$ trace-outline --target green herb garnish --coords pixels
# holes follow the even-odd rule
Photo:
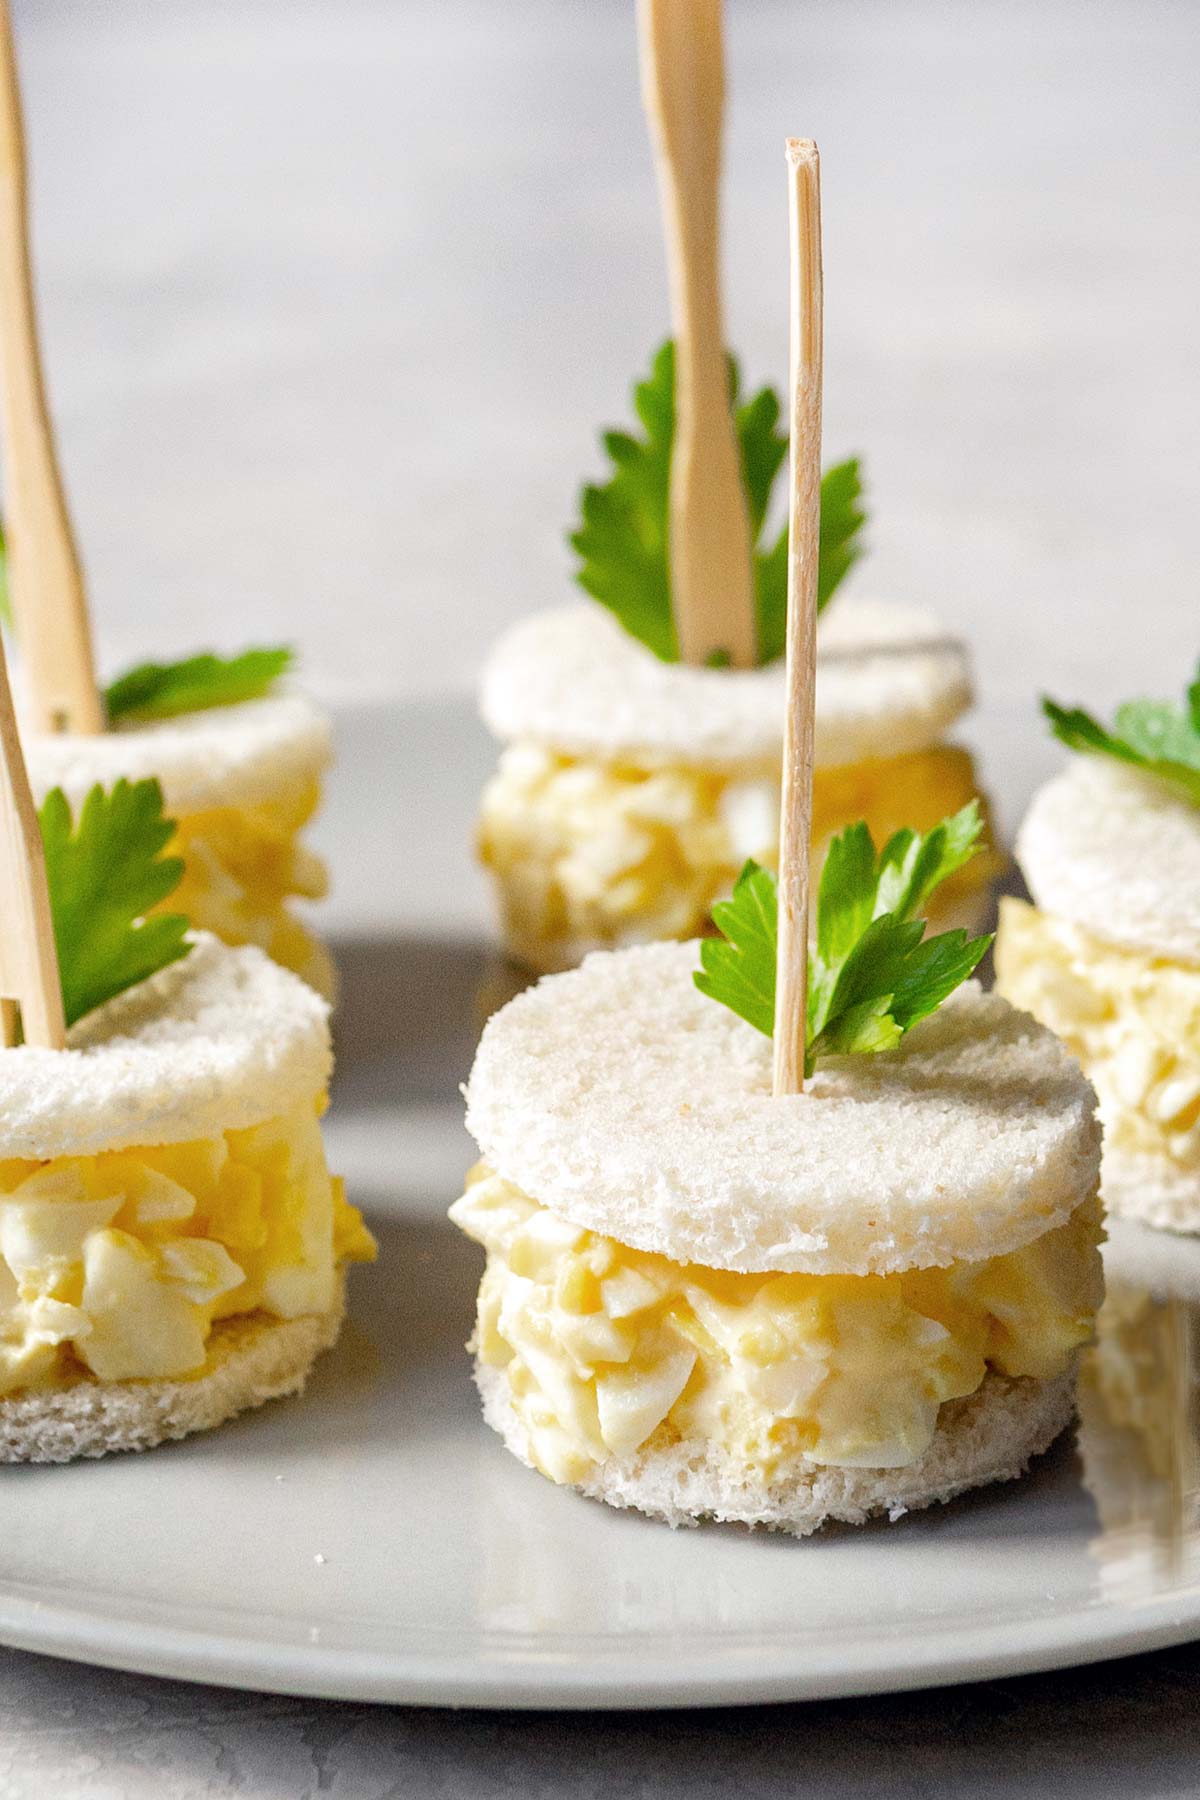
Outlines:
[[[616,431],[605,432],[602,442],[614,468],[607,483],[583,487],[580,524],[569,538],[581,561],[576,577],[584,589],[614,613],[624,628],[663,661],[679,661],[679,648],[671,606],[668,548],[670,462],[675,424],[673,341],[668,340],[655,355],[649,377],[634,387],[634,405],[645,436]],[[753,539],[758,661],[761,666],[783,656],[785,648],[788,528],[764,543],[767,514],[775,481],[788,456],[787,434],[779,429],[780,400],[771,388],[764,388],[743,403],[737,363],[729,358],[730,386]],[[823,607],[861,553],[860,534],[865,518],[858,458],[830,468],[822,479],[818,606]]]
[[[145,663],[134,668],[113,682],[105,691],[105,703],[109,720],[147,721],[236,704],[265,696],[294,663],[294,652],[288,647],[253,648],[229,658],[206,652],[172,663]]]
[[[821,1057],[892,1049],[912,1026],[935,1010],[974,970],[992,942],[991,934],[971,939],[959,928],[926,938],[924,918],[916,916],[934,889],[976,855],[983,826],[977,800],[924,835],[905,828],[892,836],[877,855],[867,824],[855,823],[832,840],[820,881],[816,912],[816,948],[809,953],[806,1075]],[[777,893],[775,877],[752,860],[743,867],[730,900],[713,906],[713,918],[723,937],[702,940],[695,984],[703,994],[725,1005],[765,1035],[773,1037],[776,976]]]
[[[1194,806],[1200,806],[1200,665],[1181,706],[1165,701],[1141,699],[1126,702],[1117,708],[1111,731],[1082,709],[1066,709],[1045,697],[1041,705],[1056,737],[1073,750],[1106,755],[1140,768]]]
[[[101,1004],[189,953],[187,918],[173,914],[147,915],[176,889],[184,871],[181,859],[161,855],[176,830],[173,820],[164,817],[161,787],[153,778],[132,783],[122,779],[108,792],[96,785],[87,795],[76,824],[61,788],[48,793],[39,815],[67,1026]]]

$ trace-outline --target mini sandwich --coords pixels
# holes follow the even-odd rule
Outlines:
[[[1183,1232],[1200,1230],[1200,678],[1182,706],[1138,700],[1122,706],[1110,732],[1085,713],[1045,704],[1056,734],[1078,753],[1067,769],[1036,794],[1019,834],[1017,855],[1035,904],[1004,900],[996,957],[998,987],[1017,1005],[1027,1008],[1061,1037],[1096,1085],[1105,1130],[1103,1189],[1110,1211]]]
[[[965,980],[989,942],[953,931],[929,938],[915,913],[939,881],[964,866],[980,834],[972,807],[926,836],[902,832],[877,855],[862,824],[837,839],[823,871],[810,976],[804,1092],[773,1096],[771,1032],[775,1006],[776,903],[773,877],[751,866],[717,916],[726,938],[592,955],[578,971],[546,978],[497,1014],[485,1030],[467,1091],[468,1123],[483,1158],[450,1216],[487,1251],[472,1348],[485,1417],[513,1454],[557,1483],[680,1526],[708,1517],[807,1535],[826,1521],[897,1515],[1020,1473],[1072,1417],[1076,1363],[1101,1299],[1098,1126],[1090,1087],[1057,1039],[1023,1013]]]
[[[170,903],[194,925],[233,945],[256,945],[330,999],[336,976],[330,956],[293,904],[323,898],[329,886],[325,864],[301,839],[320,802],[322,777],[332,758],[329,716],[299,693],[276,691],[291,654],[280,649],[250,651],[228,659],[205,654],[173,665],[148,665],[109,685],[103,695],[108,730],[98,735],[25,731],[25,752],[37,801],[58,787],[77,808],[95,784],[109,789],[117,780],[157,779],[177,831],[172,848],[184,864],[183,878]]]
[[[761,667],[695,668],[634,636],[634,614],[598,605],[573,605],[540,613],[511,629],[495,648],[484,674],[481,703],[485,721],[504,746],[498,768],[484,791],[478,839],[480,857],[493,878],[508,954],[539,973],[573,966],[589,950],[699,935],[748,857],[772,868],[777,862],[785,684],[781,637],[767,646]],[[836,831],[862,817],[881,841],[905,823],[927,830],[979,791],[971,754],[946,736],[972,699],[966,650],[925,609],[840,597],[820,620],[813,833],[818,860]],[[985,853],[938,897],[937,923],[981,926],[999,857]]]
[[[40,812],[44,850],[14,872],[11,854],[21,833],[5,832],[6,936],[0,961],[7,1047],[0,1048],[0,1461],[60,1461],[149,1446],[218,1424],[242,1410],[300,1389],[316,1356],[336,1339],[342,1315],[345,1266],[375,1254],[370,1236],[327,1168],[320,1129],[331,1065],[327,1006],[311,988],[252,948],[231,949],[162,908],[182,870],[161,852],[174,833],[155,782],[92,791],[75,821],[62,791],[52,793]],[[11,821],[16,790],[6,784],[0,799]],[[25,1042],[17,1040],[17,997]]]
[[[637,424],[602,437],[611,468],[604,483],[585,486],[571,543],[588,603],[537,612],[500,639],[483,673],[480,710],[503,750],[483,796],[477,848],[496,890],[505,945],[515,960],[540,973],[574,966],[587,951],[699,936],[747,857],[773,868],[778,860],[789,538],[771,503],[789,448],[779,397],[769,388],[747,394],[722,334],[717,220],[724,75],[720,0],[639,0],[642,89],[659,168],[675,330],[633,392]],[[818,859],[836,830],[861,817],[882,840],[906,823],[926,831],[979,792],[971,756],[946,736],[972,699],[965,646],[925,608],[840,597],[821,621],[812,835]],[[864,509],[858,459],[831,466],[821,482],[816,604],[823,613],[861,552]],[[942,920],[980,924],[996,859],[982,857],[938,898]]]
[[[185,866],[174,904],[195,925],[235,945],[256,944],[328,997],[335,987],[331,959],[293,910],[292,901],[317,899],[326,892],[326,869],[299,838],[319,802],[320,781],[331,755],[329,719],[305,699],[274,691],[293,659],[287,647],[254,648],[229,657],[206,653],[170,663],[144,662],[104,687],[97,680],[86,590],[58,464],[40,357],[32,282],[16,279],[0,292],[0,361],[12,621],[24,671],[26,755],[37,801],[59,787],[77,808],[94,786],[157,778],[177,827],[175,847]],[[18,272],[30,266],[21,111],[8,10],[0,18],[0,125],[15,202],[0,219],[0,253]]]

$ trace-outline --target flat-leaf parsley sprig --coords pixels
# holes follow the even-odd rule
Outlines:
[[[266,696],[294,664],[294,653],[289,647],[255,647],[230,657],[205,652],[171,663],[148,662],[135,667],[106,687],[104,698],[109,724],[120,721],[143,722],[237,704]]]
[[[1047,697],[1041,705],[1056,737],[1074,751],[1105,755],[1138,767],[1194,806],[1200,806],[1200,664],[1180,706],[1170,702],[1139,699],[1128,701],[1117,707],[1112,730],[1105,727],[1089,713],[1079,708],[1066,709]]]
[[[645,435],[613,430],[602,437],[614,471],[606,483],[583,487],[580,523],[569,538],[581,561],[576,575],[582,587],[615,614],[622,626],[663,661],[679,661],[679,649],[672,610],[668,550],[670,465],[675,426],[675,357],[670,339],[656,352],[649,376],[634,387],[634,406]],[[740,451],[754,553],[757,659],[760,666],[780,659],[785,650],[788,528],[764,542],[768,510],[775,482],[787,458],[788,438],[779,428],[780,398],[768,387],[742,401],[737,363],[730,357],[730,391]],[[853,458],[828,470],[822,479],[818,606],[823,607],[861,553],[860,531],[865,521],[859,460]]]
[[[131,782],[121,779],[107,792],[98,785],[87,794],[76,823],[62,789],[49,792],[38,812],[67,1026],[107,1000],[189,954],[188,920],[181,915],[153,912],[180,884],[183,861],[162,854],[175,832],[174,821],[164,816],[162,791],[156,779]]]
[[[977,800],[923,835],[908,828],[895,833],[877,854],[868,826],[857,822],[832,840],[821,877],[816,910],[816,945],[809,953],[806,1077],[821,1057],[888,1050],[972,974],[993,940],[990,934],[971,939],[961,928],[926,937],[921,910],[934,889],[978,853],[983,826]],[[723,936],[702,940],[695,984],[703,994],[726,1006],[770,1038],[774,1030],[777,934],[776,878],[752,860],[743,867],[730,900],[713,906],[713,919]]]

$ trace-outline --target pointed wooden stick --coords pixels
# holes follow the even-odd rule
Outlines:
[[[104,730],[104,716],[96,682],[85,590],[60,474],[42,375],[31,270],[23,122],[8,0],[0,0],[0,340],[11,596],[17,632],[27,672],[33,725],[39,730],[93,733]]]
[[[813,141],[789,138],[791,369],[789,558],[788,562],[787,683],[779,860],[777,972],[774,1041],[774,1092],[776,1097],[803,1092],[806,1048],[808,931],[812,825],[818,564],[819,560],[823,337],[823,300],[819,158]]]
[[[58,1049],[65,1047],[63,1004],[40,828],[21,749],[3,649],[0,644],[0,922],[0,1027],[5,1045],[14,1043],[17,1002],[26,1044]]]
[[[656,149],[666,232],[675,342],[675,428],[670,477],[669,549],[672,605],[683,661],[702,666],[718,654],[740,668],[756,662],[756,623],[749,515],[730,400],[719,282],[719,177],[724,86],[720,0],[638,0],[643,96]]]

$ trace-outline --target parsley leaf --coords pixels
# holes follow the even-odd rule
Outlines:
[[[236,704],[265,696],[294,663],[294,652],[288,647],[254,648],[228,658],[207,652],[166,665],[150,662],[135,667],[112,683],[104,694],[110,724],[122,719],[145,721]]]
[[[723,937],[704,939],[701,944],[701,970],[694,974],[695,985],[706,995],[723,1003],[765,1035],[773,1036],[777,929],[777,890],[774,876],[750,859],[737,878],[731,900],[715,904],[711,914]]]
[[[1142,769],[1192,805],[1200,806],[1200,665],[1181,707],[1169,702],[1143,699],[1126,702],[1117,708],[1111,731],[1081,708],[1067,709],[1044,697],[1041,706],[1056,737],[1074,751],[1106,755]]]
[[[583,487],[580,522],[569,540],[581,560],[576,576],[583,588],[614,613],[624,628],[663,661],[679,661],[679,649],[671,605],[668,540],[670,463],[675,424],[674,345],[669,339],[655,354],[648,377],[634,386],[634,407],[644,435],[609,430],[601,440],[614,469],[607,483]],[[752,540],[756,543],[754,575],[759,665],[779,659],[785,651],[788,528],[766,544],[762,543],[772,493],[788,453],[787,433],[779,428],[780,398],[768,387],[742,401],[737,363],[729,358],[730,392],[740,450]],[[865,520],[859,459],[852,459],[828,470],[822,479],[818,606],[823,607],[861,552],[860,533]]]
[[[100,1004],[189,953],[187,918],[173,914],[146,916],[175,890],[183,874],[182,860],[160,854],[175,832],[174,822],[164,816],[161,787],[152,779],[130,783],[122,778],[108,793],[98,785],[87,794],[77,822],[73,824],[69,803],[59,787],[48,793],[39,813],[66,1020],[68,1026]]]
[[[924,835],[905,828],[888,840],[878,855],[866,823],[853,824],[832,841],[821,877],[816,908],[816,944],[809,954],[806,1074],[822,1056],[877,1052],[894,1047],[909,1028],[934,1011],[974,970],[992,942],[990,935],[969,939],[961,928],[926,937],[924,919],[916,915],[934,889],[975,855],[983,826],[977,800]],[[702,940],[695,984],[702,993],[728,1007],[767,1036],[773,1036],[777,945],[777,895],[775,878],[751,860],[740,873],[731,900],[713,907],[713,919],[724,936]]]

